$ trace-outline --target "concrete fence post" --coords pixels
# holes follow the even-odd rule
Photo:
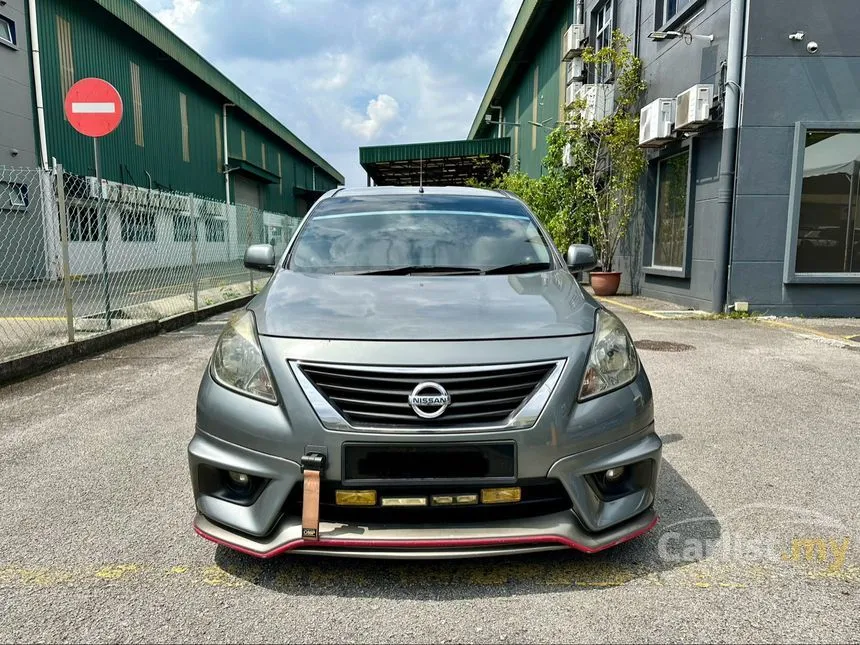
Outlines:
[[[193,194],[189,193],[188,198],[188,204],[191,238],[191,271],[193,299],[193,307],[195,312],[199,311],[198,292],[199,294],[198,273],[197,236],[198,238],[196,209]]]
[[[59,163],[56,167],[56,183],[58,210],[60,223],[63,289],[67,327],[68,343],[75,343],[75,335],[70,267],[68,217],[67,207],[65,198],[64,173],[63,166]]]

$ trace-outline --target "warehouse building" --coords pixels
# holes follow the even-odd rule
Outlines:
[[[100,139],[102,194],[141,190],[162,196],[191,193],[213,203],[226,202],[235,207],[220,210],[223,225],[214,220],[199,232],[202,242],[229,244],[232,218],[241,206],[258,214],[254,238],[284,237],[285,218],[302,217],[320,194],[343,183],[342,174],[133,0],[7,0],[0,3],[0,168],[6,168],[0,180],[0,266],[0,280],[49,278],[57,257],[53,223],[48,216],[41,234],[21,235],[23,217],[34,217],[24,206],[39,188],[16,182],[10,168],[35,167],[50,169],[58,162],[73,176],[88,179],[80,184],[97,196],[92,141],[75,131],[64,118],[63,97],[75,81],[96,76],[111,83],[123,98],[123,119],[116,131]],[[129,268],[140,268],[170,255],[163,246],[187,242],[187,231],[175,229],[178,221],[136,206],[133,213],[111,211],[108,244],[134,243],[136,247],[151,246],[135,254],[136,258],[153,258]],[[71,243],[85,246],[99,241],[90,210],[71,208],[69,226]],[[242,236],[233,230],[233,242],[238,243]]]
[[[587,96],[590,110],[611,109],[612,69],[585,69],[578,54],[585,45],[604,46],[614,27],[631,36],[634,52],[642,59],[648,90],[643,102],[641,143],[648,153],[649,167],[633,226],[618,261],[627,289],[699,309],[720,311],[727,305],[780,315],[860,316],[860,42],[857,38],[858,0],[583,0],[524,0],[469,133],[469,139],[510,138],[511,165],[537,177],[546,151],[546,133],[564,119],[564,109],[578,94]],[[667,199],[680,192],[684,199]]]

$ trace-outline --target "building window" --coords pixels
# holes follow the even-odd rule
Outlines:
[[[101,240],[97,208],[85,205],[70,205],[68,212],[69,240],[79,242],[88,242],[99,241]]]
[[[240,134],[241,150],[242,159],[247,160],[246,136],[244,130],[241,130]]]
[[[191,217],[186,215],[174,214],[173,219],[174,241],[179,242],[188,242],[192,241],[193,235],[193,222]]]
[[[594,51],[598,51],[611,45],[611,41],[613,26],[613,4],[612,0],[608,0],[593,12]],[[610,62],[596,67],[594,71],[596,83],[608,83],[611,79],[613,71]]]
[[[673,23],[683,15],[687,14],[689,9],[694,5],[702,4],[703,0],[656,0],[655,17],[656,26],[658,27],[667,25]]]
[[[130,62],[130,73],[132,90],[133,108],[133,117],[135,144],[142,147],[144,146],[144,141],[142,111],[142,100],[140,80],[140,70],[137,64]]]
[[[125,242],[154,242],[156,239],[156,229],[155,218],[153,214],[144,211],[127,209],[121,213],[121,239]]]
[[[802,179],[795,251],[795,272],[800,273],[860,273],[860,171],[860,132],[806,130],[804,142]]]
[[[221,219],[209,218],[204,219],[205,227],[205,238],[207,242],[226,242],[226,234],[225,221]]]
[[[683,269],[685,261],[689,182],[689,151],[669,157],[658,162],[657,192],[653,254],[653,266]]]
[[[60,16],[56,16],[56,21],[60,71],[60,77],[62,96],[64,98],[74,83],[75,75],[72,44],[71,29],[69,22]]]
[[[17,47],[17,38],[15,22],[10,19],[0,15],[0,42],[9,45],[13,47]]]
[[[279,179],[279,194],[282,195],[283,193],[283,181],[282,164],[281,155],[279,151],[277,154],[277,163]]]
[[[190,154],[189,131],[188,121],[187,100],[187,96],[183,93],[179,93],[180,103],[181,134],[182,140],[182,153],[183,161],[190,162]]]

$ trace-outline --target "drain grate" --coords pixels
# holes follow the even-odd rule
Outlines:
[[[668,352],[681,352],[695,349],[695,347],[691,345],[666,341],[646,340],[635,341],[634,345],[637,349],[644,350]]]

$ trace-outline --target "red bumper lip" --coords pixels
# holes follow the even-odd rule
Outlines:
[[[268,551],[259,552],[248,549],[211,535],[194,525],[195,532],[200,536],[215,543],[245,554],[263,559],[271,558],[304,547],[340,549],[358,548],[371,550],[376,549],[450,549],[476,547],[498,547],[537,544],[553,544],[565,546],[587,554],[593,554],[613,547],[636,538],[652,530],[660,520],[656,515],[649,524],[606,544],[595,547],[584,545],[563,536],[551,535],[524,537],[510,537],[479,539],[464,538],[454,539],[397,540],[393,539],[377,540],[323,539],[315,540],[297,539],[278,546]]]

